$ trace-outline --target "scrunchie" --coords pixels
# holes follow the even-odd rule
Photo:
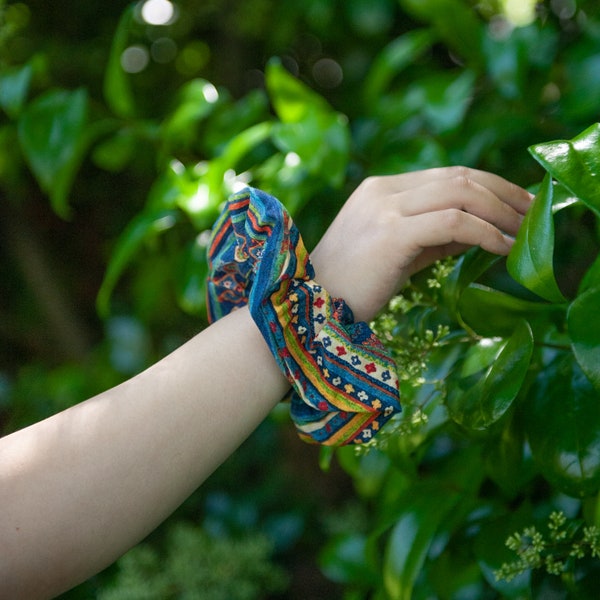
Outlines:
[[[352,312],[342,299],[333,298],[313,280],[314,271],[302,239],[289,214],[277,199],[257,189],[247,188],[230,198],[214,227],[208,253],[209,275],[207,288],[209,319],[213,321],[246,304],[280,368],[291,384],[291,416],[301,438],[305,441],[328,445],[368,442],[400,406],[398,399],[398,380],[395,363],[371,329],[365,322],[354,323]]]

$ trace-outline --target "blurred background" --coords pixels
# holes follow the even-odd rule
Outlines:
[[[310,248],[349,193],[365,176],[460,163],[494,171],[526,186],[538,183],[542,172],[526,152],[532,143],[573,136],[597,119],[600,108],[600,14],[594,1],[428,0],[155,0],[96,2],[0,1],[0,433],[7,433],[41,419],[120,382],[171,351],[206,325],[204,298],[204,253],[209,229],[226,195],[248,183],[277,194],[294,214]],[[355,571],[359,536],[369,518],[374,493],[369,492],[376,461],[352,478],[334,460],[326,470],[319,450],[298,442],[283,407],[277,410],[236,455],[159,530],[118,564],[68,594],[64,598],[235,598],[365,599],[377,574]],[[585,263],[596,232],[585,217],[564,230],[572,261]],[[325,543],[342,535],[345,544],[332,546]]]

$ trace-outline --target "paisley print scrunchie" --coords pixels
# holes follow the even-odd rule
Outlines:
[[[305,441],[328,445],[368,442],[400,406],[398,399],[398,379],[394,361],[365,322],[354,323],[352,312],[342,299],[332,298],[314,279],[314,271],[301,237],[289,214],[277,199],[257,189],[247,188],[230,198],[214,227],[208,254],[209,265],[208,298],[209,319],[213,321],[246,304],[279,366],[291,384],[291,415],[300,436]]]

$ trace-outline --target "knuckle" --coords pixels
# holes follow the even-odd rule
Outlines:
[[[360,185],[361,191],[368,196],[372,195],[376,195],[380,192],[382,184],[382,176],[369,176],[364,179]]]
[[[449,168],[450,175],[452,178],[468,180],[469,182],[471,179],[471,169],[465,166],[461,165],[457,165]]]
[[[452,183],[455,188],[459,190],[466,190],[473,187],[474,183],[472,179],[466,174],[460,174],[462,175],[457,175],[452,179]]]
[[[453,231],[459,228],[463,224],[464,220],[465,214],[462,210],[455,208],[451,208],[443,211],[444,227],[452,231]]]

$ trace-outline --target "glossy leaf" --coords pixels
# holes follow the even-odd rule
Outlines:
[[[572,344],[573,350],[576,358],[583,371],[600,393],[600,320],[597,316],[600,305],[600,287],[593,287],[575,299],[568,309],[567,316],[568,329]]]
[[[477,284],[471,284],[461,295],[458,304],[460,317],[463,323],[478,334],[485,337],[510,337],[520,321],[524,318],[534,327],[538,321],[545,322],[555,313],[559,314],[563,312],[562,306],[528,301],[498,290]]]
[[[600,124],[597,123],[584,131],[570,141],[556,141],[534,145],[529,148],[531,153],[549,173],[573,194],[578,197],[591,209],[600,215],[600,187],[598,183],[600,176]]]
[[[453,381],[448,391],[447,406],[452,418],[465,428],[473,430],[485,430],[501,418],[510,407],[519,392],[529,366],[533,349],[533,336],[528,324],[523,320],[513,334],[500,349],[487,369],[476,373],[464,372],[461,378]],[[482,352],[486,350],[486,344],[480,343],[483,347]]]
[[[392,41],[376,58],[372,65],[365,83],[365,100],[366,104],[375,103],[386,92],[391,81],[403,70],[426,52],[433,44],[435,37],[431,30],[417,29],[406,33]]]
[[[84,90],[71,91],[55,90],[46,93],[28,105],[21,115],[18,124],[19,140],[24,154],[42,190],[49,195],[54,210],[63,217],[68,216],[68,195],[81,161],[87,140],[86,128],[87,124],[88,98]]]
[[[554,223],[552,215],[553,193],[552,179],[547,175],[544,179],[543,184],[525,218],[516,239],[507,261],[507,267],[511,276],[525,287],[546,300],[558,303],[564,302],[565,299],[556,282],[553,265],[554,245]]]
[[[135,116],[135,103],[129,77],[122,67],[121,62],[121,57],[129,42],[129,34],[133,20],[135,6],[132,4],[124,10],[120,19],[113,39],[108,62],[104,76],[103,90],[106,103],[117,116],[125,118]]]
[[[452,312],[456,311],[456,307],[459,299],[464,290],[474,282],[494,264],[498,261],[500,257],[491,253],[485,251],[480,248],[473,248],[459,257],[451,273],[445,281],[442,289],[445,302],[447,302]]]
[[[383,570],[384,584],[389,600],[411,600],[415,582],[421,570],[439,526],[461,499],[461,495],[457,490],[448,489],[441,493],[438,487],[424,483],[415,485],[401,501],[401,515],[391,532],[385,552]]]
[[[584,275],[580,283],[578,290],[578,294],[580,295],[587,290],[593,287],[600,286],[600,255],[598,255],[594,261],[588,269]]]
[[[566,494],[577,497],[598,493],[600,489],[600,432],[598,426],[600,422],[600,405],[597,392],[570,354],[558,358],[541,372],[528,400],[524,414],[528,437],[534,458],[545,478],[554,486]]]
[[[119,279],[142,245],[166,230],[174,226],[178,219],[178,212],[168,209],[160,209],[162,210],[143,212],[137,215],[129,224],[119,238],[112,252],[110,261],[108,265],[98,294],[96,303],[99,314],[105,317],[110,313],[110,298]]]

